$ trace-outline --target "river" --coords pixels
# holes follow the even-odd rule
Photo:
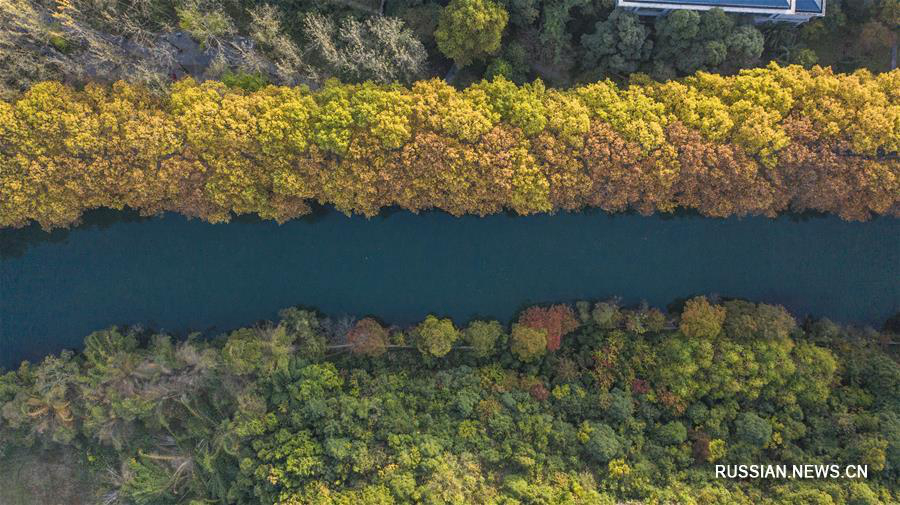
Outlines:
[[[795,216],[716,219],[687,215],[648,217],[591,212],[521,217],[505,215],[456,218],[441,212],[387,212],[375,218],[347,217],[331,209],[320,209],[314,215],[283,224],[242,217],[228,224],[209,224],[172,214],[142,219],[131,213],[105,210],[90,212],[81,227],[47,234],[35,227],[0,231],[0,367],[79,345],[86,334],[108,326],[140,323],[145,327],[181,334],[194,330],[210,334],[274,318],[280,308],[295,305],[314,306],[329,315],[375,315],[390,323],[409,324],[431,312],[453,318],[459,325],[474,317],[491,317],[507,322],[526,304],[621,297],[624,303],[648,302],[661,308],[677,299],[701,293],[783,304],[797,316],[822,315],[847,323],[879,325],[900,308],[900,219],[881,218],[865,223],[844,222],[835,217]]]

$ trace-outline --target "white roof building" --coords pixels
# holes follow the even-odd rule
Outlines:
[[[720,8],[727,12],[749,14],[753,14],[755,19],[759,23],[771,21],[781,21],[797,23],[802,23],[816,17],[824,16],[825,10],[825,0],[617,0],[616,5],[640,15],[662,15],[672,10],[680,9],[697,10],[708,10],[714,8]]]

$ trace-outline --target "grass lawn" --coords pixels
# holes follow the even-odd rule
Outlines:
[[[92,505],[98,502],[98,492],[86,467],[75,452],[70,449],[59,448],[50,450],[34,449],[13,449],[4,457],[0,458],[0,505]]]

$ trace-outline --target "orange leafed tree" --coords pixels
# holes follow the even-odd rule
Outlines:
[[[372,318],[365,318],[358,321],[347,334],[347,340],[351,347],[352,353],[372,356],[380,356],[386,352],[388,343],[388,332],[382,325]]]
[[[554,351],[560,348],[562,337],[576,329],[579,324],[571,308],[566,305],[558,304],[546,308],[537,306],[531,307],[521,313],[518,320],[520,324],[536,329],[546,330],[547,350]]]

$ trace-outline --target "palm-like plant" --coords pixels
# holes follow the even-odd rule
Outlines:
[[[49,436],[53,441],[70,442],[77,432],[76,402],[77,398],[75,387],[78,369],[71,352],[63,352],[59,357],[49,356],[38,366],[26,372],[28,387],[22,389],[11,402],[4,406],[3,414],[14,428],[27,426],[31,436],[42,435]]]

